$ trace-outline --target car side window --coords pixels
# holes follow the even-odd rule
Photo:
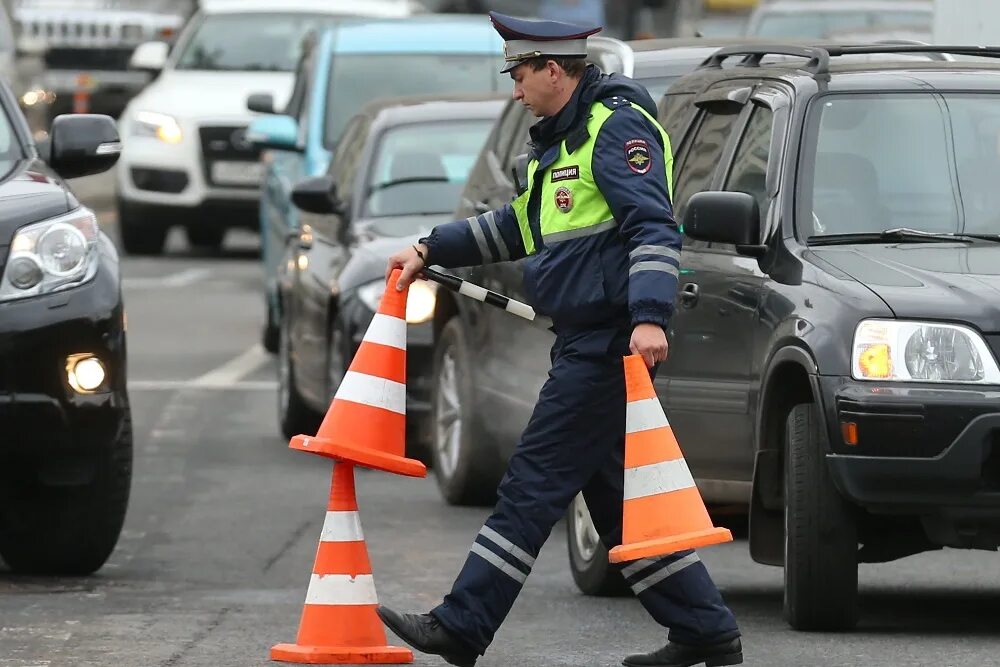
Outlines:
[[[672,149],[677,152],[684,138],[684,133],[691,119],[693,106],[690,104],[693,97],[692,93],[665,94],[658,106],[658,120],[670,139]]]
[[[693,194],[710,189],[717,166],[722,162],[726,144],[735,124],[739,118],[739,114],[729,113],[716,113],[705,111],[700,125],[684,153],[683,163],[674,167],[674,206],[676,219],[681,222],[688,201]]]
[[[767,190],[767,175],[769,152],[774,121],[773,112],[766,107],[757,106],[752,113],[734,156],[733,164],[724,189],[728,191],[744,192],[753,196],[757,201],[762,220],[766,214],[769,198]]]
[[[530,148],[528,144],[530,137],[529,131],[536,119],[525,110],[521,109],[520,118],[520,122],[517,127],[509,142],[508,150],[504,160],[504,166],[505,172],[509,174],[512,166],[514,166],[517,157],[528,152]]]
[[[523,119],[523,109],[520,104],[513,103],[508,104],[498,124],[491,148],[501,166],[505,163],[510,152],[517,131]]]
[[[336,184],[338,198],[345,203],[352,199],[356,173],[360,167],[360,160],[367,135],[365,117],[358,114],[349,121],[338,145],[332,160],[330,169]]]
[[[292,116],[301,122],[307,106],[307,95],[312,72],[314,35],[309,34],[303,38],[301,55],[296,70],[292,93],[283,111],[285,115]]]

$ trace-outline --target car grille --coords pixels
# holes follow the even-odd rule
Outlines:
[[[258,162],[260,155],[260,149],[246,141],[245,126],[213,126],[200,128],[199,132],[204,159],[203,163],[206,182],[216,185],[212,177],[212,165],[217,162]],[[258,183],[241,187],[252,188],[258,188]],[[220,184],[229,187],[233,186],[229,184]]]
[[[128,67],[129,60],[133,50],[129,48],[83,48],[55,47],[48,50],[45,55],[45,64],[50,69],[94,70],[99,71],[125,71]]]

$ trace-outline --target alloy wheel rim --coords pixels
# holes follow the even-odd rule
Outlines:
[[[444,350],[437,386],[435,401],[435,448],[437,455],[439,473],[448,479],[453,476],[457,467],[461,446],[462,420],[462,408],[458,382],[457,365],[452,347]]]
[[[593,560],[596,555],[600,539],[595,528],[590,514],[582,495],[577,495],[574,499],[572,512],[574,527],[575,548],[582,559],[587,562]]]

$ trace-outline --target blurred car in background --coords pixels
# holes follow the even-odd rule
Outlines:
[[[451,220],[451,214],[477,155],[504,103],[501,97],[464,95],[451,98],[388,98],[371,103],[350,118],[326,174],[299,182],[291,196],[302,210],[300,231],[285,247],[277,284],[283,305],[279,329],[279,419],[285,438],[316,431],[377,309],[384,290],[387,257],[430,231],[434,225]],[[428,408],[428,375],[433,347],[432,323],[437,295],[433,285],[420,280],[410,288],[407,306],[407,420],[410,445],[423,442]]]
[[[117,171],[117,201],[122,247],[130,254],[160,254],[168,229],[176,225],[183,226],[192,245],[212,249],[221,247],[226,229],[237,226],[257,231],[259,190],[263,171],[258,148],[246,140],[246,128],[252,117],[245,103],[250,92],[265,90],[281,105],[289,98],[304,36],[317,27],[330,26],[353,16],[405,16],[420,8],[404,0],[288,0],[278,3],[267,0],[206,0],[184,29],[171,54],[164,42],[149,42],[138,46],[131,59],[132,68],[156,73],[156,80],[130,102],[121,118],[125,146]]]
[[[140,43],[155,40],[171,43],[193,9],[194,0],[17,0],[15,15],[18,26],[18,48],[26,77],[26,89],[20,95],[21,104],[28,110],[50,118],[74,110],[74,94],[80,91],[86,94],[84,111],[119,115],[129,100],[150,82],[149,72],[129,70],[128,65],[132,52]]]
[[[803,40],[822,40],[852,34],[865,33],[868,42],[900,36],[916,40],[932,32],[934,5],[933,0],[772,0],[763,3],[753,12],[747,24],[746,35],[767,38]]]
[[[129,499],[132,467],[132,425],[126,382],[126,336],[118,254],[112,241],[100,231],[95,213],[81,204],[63,180],[103,172],[113,165],[122,146],[112,117],[95,115],[57,116],[45,141],[37,145],[9,87],[0,81],[0,556],[14,572],[74,575],[89,574],[103,565],[118,541]]]
[[[260,200],[261,254],[265,278],[266,316],[263,340],[266,349],[276,352],[282,304],[277,291],[277,277],[287,238],[299,230],[299,214],[292,203],[291,188],[302,179],[324,174],[349,119],[366,103],[383,96],[493,92],[507,86],[508,77],[499,73],[503,43],[487,19],[481,16],[429,15],[398,21],[377,21],[343,24],[322,34],[313,48],[300,63],[291,100],[281,113],[256,119],[248,130],[248,138],[257,149],[267,148],[266,169]],[[266,93],[252,96],[247,104],[258,111],[275,111]]]

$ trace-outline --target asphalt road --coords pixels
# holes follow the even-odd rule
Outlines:
[[[18,577],[0,571],[0,667],[71,666],[160,667],[267,665],[270,645],[294,640],[324,515],[331,466],[324,460],[290,450],[278,433],[275,411],[275,362],[256,345],[262,321],[261,277],[252,236],[237,237],[222,257],[192,256],[177,234],[163,259],[123,259],[128,320],[130,379],[136,442],[135,478],[125,532],[109,564],[94,577],[53,579]],[[702,556],[742,624],[747,665],[766,666],[859,665],[996,665],[1000,639],[1000,556],[992,553],[946,551],[861,569],[863,621],[851,634],[798,634],[788,629],[781,618],[781,570],[753,564],[743,541],[704,550]],[[478,663],[484,666],[611,667],[630,651],[652,648],[665,641],[665,632],[650,621],[634,599],[590,599],[577,593],[566,566],[564,526],[558,525],[492,649]],[[359,470],[357,482],[361,516],[380,600],[403,610],[426,611],[448,590],[488,509],[446,507],[432,479],[415,480]],[[81,198],[107,209],[107,178],[91,180]],[[103,209],[104,228],[114,234],[114,215]],[[415,665],[445,664],[436,658],[417,655]]]

